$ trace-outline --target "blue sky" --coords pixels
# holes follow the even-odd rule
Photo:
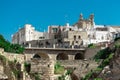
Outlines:
[[[71,25],[78,21],[80,13],[82,13],[86,19],[92,13],[94,13],[95,17],[95,22],[96,24],[111,25],[120,25],[120,0],[0,0],[0,34],[2,34],[7,40],[11,41],[11,35],[18,31],[19,26],[20,27],[23,27],[24,24],[28,23],[33,25],[37,30],[42,31],[47,30],[48,25],[65,25],[68,21]]]

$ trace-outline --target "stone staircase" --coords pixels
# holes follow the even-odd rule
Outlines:
[[[80,65],[75,69],[73,73],[79,78],[77,79],[81,79],[81,77],[83,77],[89,72],[92,70],[97,69],[95,68],[99,65],[95,62],[93,60],[92,62],[84,63]]]
[[[97,48],[87,48],[85,54],[85,59],[89,59],[93,58],[94,55],[97,54],[98,51],[102,49],[99,47],[95,47]]]

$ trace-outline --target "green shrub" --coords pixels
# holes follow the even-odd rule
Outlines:
[[[93,44],[89,44],[88,47],[89,48],[95,48],[96,46],[96,45],[92,43]]]
[[[98,67],[94,70],[97,71],[101,71],[103,69]]]
[[[120,39],[120,37],[116,38],[113,40],[116,41]]]
[[[101,78],[94,78],[94,80],[104,80]]]
[[[67,70],[66,75],[70,75],[72,72],[72,70]]]
[[[92,76],[93,72],[89,72],[82,80],[90,80],[88,79]]]
[[[34,74],[35,78],[35,80],[40,80],[40,75],[38,74]]]
[[[24,62],[24,67],[25,71],[29,73],[30,71],[31,64],[26,62]]]
[[[115,42],[114,46],[115,44],[115,48],[120,48],[120,43],[119,42]]]
[[[111,53],[112,52],[110,48],[105,48],[107,49],[103,49],[97,52],[97,54],[92,58],[96,61],[100,59],[104,59],[108,58],[108,57]]]
[[[23,53],[24,49],[23,47],[18,44],[11,44],[8,40],[7,42],[1,34],[0,37],[0,46],[2,49],[3,47],[5,51],[8,52],[19,53]]]
[[[65,80],[65,76],[63,75],[61,76],[60,77],[59,75],[58,80]]]
[[[16,69],[11,70],[13,71],[14,75],[18,78],[19,74],[20,76],[20,71]]]
[[[59,62],[57,62],[54,67],[54,71],[55,69],[54,73],[57,74],[63,74],[64,72],[64,67],[62,66],[61,65]]]

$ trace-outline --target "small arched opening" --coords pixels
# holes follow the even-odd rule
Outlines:
[[[75,60],[79,60],[84,59],[84,57],[83,53],[77,53],[75,56]]]
[[[59,53],[56,58],[56,60],[68,60],[68,54],[64,53]]]

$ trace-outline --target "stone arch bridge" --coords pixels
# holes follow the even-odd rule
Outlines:
[[[45,59],[60,60],[80,60],[85,58],[84,54],[85,52],[85,48],[75,49],[70,49],[56,48],[26,48],[24,52],[25,56],[26,54],[26,59],[37,58]]]
[[[67,69],[71,68],[69,69],[75,69],[73,73],[74,73],[76,77],[77,76],[78,79],[75,80],[80,80],[81,77],[85,77],[83,76],[88,73],[90,70],[95,69],[97,65],[94,61],[88,61],[83,59],[86,59],[85,54],[87,50],[85,48],[77,49],[70,49],[66,48],[68,49],[63,48],[65,49],[59,48],[26,48],[24,52],[25,57],[28,62],[30,61],[31,67],[30,72],[33,73],[39,73],[44,75],[41,75],[41,77],[46,78],[48,78],[43,80],[57,80],[58,76],[53,76],[55,75],[54,72],[54,66],[57,61],[59,61],[59,63]],[[78,74],[79,73],[81,74]]]

